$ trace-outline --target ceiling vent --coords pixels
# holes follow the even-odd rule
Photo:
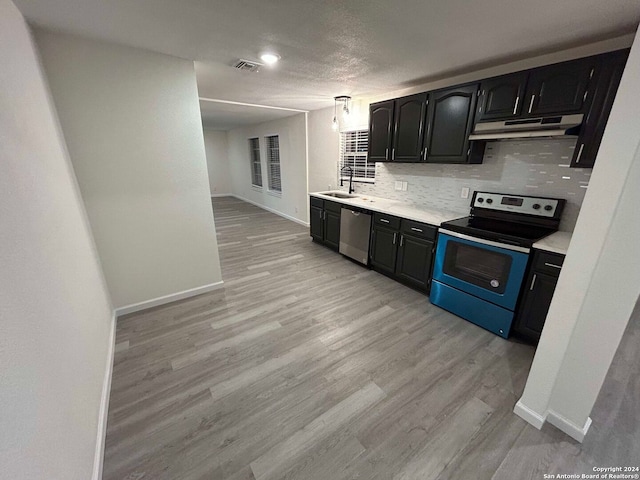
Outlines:
[[[242,59],[238,59],[233,65],[233,67],[239,70],[246,71],[254,72],[258,72],[260,68],[263,64],[256,62],[246,60]]]

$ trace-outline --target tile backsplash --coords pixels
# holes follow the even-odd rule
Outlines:
[[[560,198],[567,200],[560,227],[561,231],[573,231],[591,174],[591,169],[568,168],[576,142],[575,137],[574,138],[511,140],[487,143],[483,163],[478,165],[430,164],[403,164],[377,163],[375,184],[356,183],[355,192],[404,201],[423,207],[459,212],[463,216],[468,213],[472,194],[474,190]],[[395,191],[395,181],[403,181],[408,183],[407,191]],[[460,198],[462,187],[470,188],[469,199]]]

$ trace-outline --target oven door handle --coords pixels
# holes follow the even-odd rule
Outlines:
[[[527,254],[531,252],[529,248],[506,244],[483,239],[477,237],[450,231],[445,229],[440,229],[439,233],[445,234],[454,237],[485,245],[525,253]]]

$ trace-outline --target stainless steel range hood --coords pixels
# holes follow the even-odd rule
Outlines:
[[[580,114],[570,115],[513,120],[477,123],[473,132],[469,137],[470,140],[493,140],[517,138],[552,137],[569,136],[577,136],[579,132],[579,128],[582,123],[584,115]]]

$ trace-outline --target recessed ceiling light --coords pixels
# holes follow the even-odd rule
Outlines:
[[[278,62],[281,57],[278,55],[274,53],[263,53],[260,58],[264,62],[268,65],[272,65]]]

